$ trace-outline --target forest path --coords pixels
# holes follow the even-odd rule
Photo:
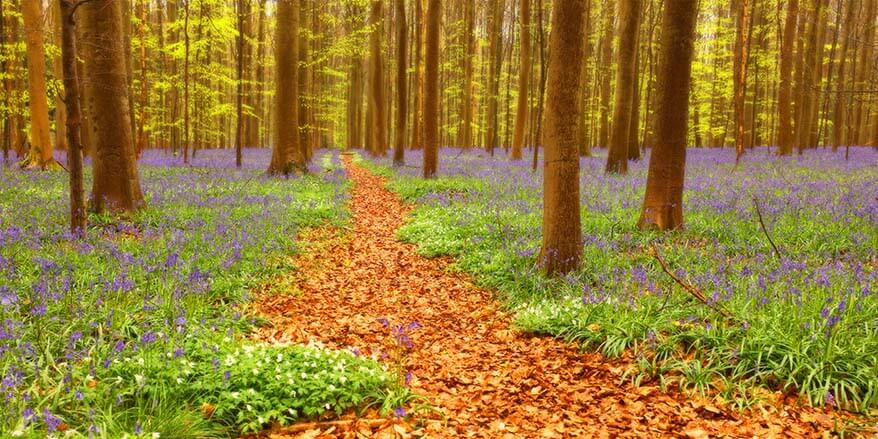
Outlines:
[[[410,333],[413,346],[405,365],[413,375],[410,386],[445,415],[421,413],[411,422],[353,422],[261,433],[264,438],[398,436],[515,438],[520,437],[733,437],[812,436],[829,422],[825,414],[781,409],[765,417],[733,414],[674,392],[664,393],[656,385],[639,387],[620,383],[620,375],[628,365],[624,360],[609,360],[598,354],[578,352],[575,347],[552,338],[530,336],[510,329],[511,316],[501,311],[491,293],[477,287],[462,274],[446,270],[451,259],[426,259],[418,254],[416,246],[399,242],[395,236],[410,209],[384,187],[384,180],[344,158],[352,182],[353,229],[346,233],[318,228],[301,237],[309,244],[296,259],[296,270],[283,281],[295,294],[263,295],[257,302],[260,311],[271,319],[274,326],[263,328],[258,336],[265,341],[303,343],[319,341],[331,348],[348,349],[355,347],[363,353],[380,355],[394,348],[393,336],[378,319],[387,319],[391,325],[417,323],[421,326]],[[416,418],[447,419],[446,423]]]

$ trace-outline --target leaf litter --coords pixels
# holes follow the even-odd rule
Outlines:
[[[275,439],[341,437],[345,438],[472,437],[476,438],[665,437],[705,438],[720,437],[825,437],[844,420],[842,415],[829,410],[804,407],[778,393],[758,410],[741,412],[721,407],[709,400],[672,389],[663,392],[655,382],[635,387],[621,376],[633,366],[630,357],[610,359],[556,339],[520,333],[511,329],[512,316],[502,310],[489,291],[476,287],[465,275],[449,270],[450,258],[423,258],[415,246],[397,241],[396,234],[411,208],[384,187],[384,179],[345,159],[353,183],[351,205],[354,222],[350,231],[327,227],[306,230],[299,239],[306,244],[303,252],[295,257],[295,270],[282,279],[285,292],[271,286],[256,299],[257,310],[271,321],[254,335],[262,341],[277,343],[321,343],[329,348],[348,349],[389,362],[388,352],[393,348],[385,323],[404,324],[418,322],[420,328],[408,335],[413,347],[404,366],[411,374],[410,387],[434,409],[410,412],[408,417],[381,416],[374,408],[361,414],[349,413],[337,419],[272,428],[254,437]]]

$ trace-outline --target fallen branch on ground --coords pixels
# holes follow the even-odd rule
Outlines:
[[[769,233],[764,222],[759,203],[757,198],[754,195],[753,201],[758,218],[761,228],[763,232],[767,238],[775,253],[778,259],[782,259],[782,255]]]
[[[667,263],[662,257],[654,243],[653,243],[651,247],[653,251],[653,256],[659,263],[663,271],[685,290],[699,301],[711,309],[717,312],[727,319],[737,322],[739,320],[734,317],[726,310],[714,303],[710,302],[704,292],[696,287],[681,279],[671,271]]]

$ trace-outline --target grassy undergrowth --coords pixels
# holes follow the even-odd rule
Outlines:
[[[140,166],[148,207],[126,221],[92,215],[86,238],[77,242],[67,232],[67,175],[60,172],[28,172],[0,167],[0,383],[4,403],[0,410],[0,436],[43,437],[223,437],[258,430],[273,423],[286,423],[373,404],[386,405],[406,397],[381,365],[374,361],[316,347],[252,345],[245,336],[255,321],[244,314],[249,290],[289,267],[287,255],[295,252],[298,227],[347,221],[347,180],[336,156],[321,152],[309,176],[286,180],[266,177],[262,170],[270,151],[248,151],[248,162],[241,172],[227,166],[233,162],[230,151],[200,151],[193,168],[180,166],[179,159],[148,150]]]
[[[808,404],[867,412],[878,407],[878,201],[878,152],[864,149],[854,151],[850,161],[827,151],[813,151],[801,157],[778,159],[759,149],[748,154],[736,172],[732,152],[693,149],[688,160],[685,202],[686,230],[662,235],[635,229],[645,180],[646,160],[634,164],[628,176],[604,176],[602,158],[583,158],[581,184],[583,251],[582,268],[564,277],[550,279],[540,274],[537,264],[541,233],[541,172],[532,173],[527,163],[447,150],[440,157],[442,177],[428,181],[419,178],[417,167],[393,170],[387,160],[363,161],[371,169],[389,177],[388,187],[417,206],[399,235],[402,240],[418,244],[423,255],[454,255],[458,268],[472,274],[479,283],[497,289],[517,316],[516,323],[521,330],[557,336],[614,357],[631,349],[640,367],[633,380],[653,379],[717,397],[741,408],[758,401],[763,388],[796,392]],[[653,243],[678,276],[705,292],[707,306],[688,294],[661,270],[650,249]],[[779,247],[780,256],[773,251],[755,213],[754,199],[759,203],[770,235]],[[407,157],[409,163],[421,163],[417,152]]]

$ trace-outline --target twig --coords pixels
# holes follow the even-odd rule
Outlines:
[[[663,271],[685,290],[705,305],[710,308],[716,311],[726,318],[733,321],[737,321],[728,311],[714,304],[711,304],[706,295],[698,288],[684,281],[671,271],[666,261],[662,257],[654,243],[651,245],[654,257],[659,263]]]
[[[767,238],[775,253],[778,259],[782,259],[782,255],[769,233],[764,222],[759,203],[757,197],[753,196],[753,201],[760,225],[763,232]]]

